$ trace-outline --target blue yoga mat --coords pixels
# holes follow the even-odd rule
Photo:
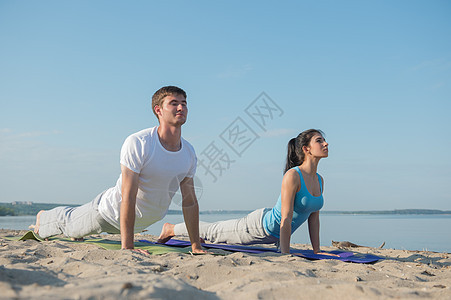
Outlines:
[[[305,250],[291,249],[291,254],[305,258],[314,260],[327,259],[333,259],[342,261],[346,262],[363,263],[374,263],[383,258],[370,254],[364,254],[351,252],[347,252],[338,250],[329,251],[328,253],[336,254],[339,257],[317,254],[316,254],[311,250]],[[202,246],[206,248],[218,249],[236,252],[254,253],[255,254],[269,252],[277,252],[277,248],[271,248],[251,246],[236,245],[218,244],[214,244],[202,243]],[[172,239],[167,242],[164,245],[176,247],[186,247],[191,245],[190,241],[185,241]],[[138,240],[142,242],[154,244],[158,244],[147,240]]]

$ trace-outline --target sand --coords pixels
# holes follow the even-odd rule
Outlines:
[[[219,250],[210,250],[221,255],[193,255],[177,253],[150,256],[126,250],[105,250],[93,244],[58,241],[37,242],[33,240],[15,241],[0,238],[0,298],[5,299],[211,299],[402,299],[451,299],[451,254],[422,251],[364,248],[352,249],[361,253],[370,253],[385,258],[373,264],[348,263],[335,260],[320,260],[312,261],[298,257],[273,253],[257,254],[232,253]],[[0,237],[11,235],[22,235],[26,231],[0,230]],[[308,245],[294,244],[293,248],[308,249]],[[139,237],[154,241],[156,236],[140,235]],[[119,240],[119,235],[108,235],[108,239]],[[331,246],[322,250],[337,250]]]

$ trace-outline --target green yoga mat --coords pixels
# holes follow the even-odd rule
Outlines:
[[[135,249],[140,249],[147,250],[150,254],[155,255],[170,253],[190,253],[191,247],[179,248],[172,247],[161,245],[155,245],[147,243],[141,242],[135,242]],[[52,237],[48,239],[53,241],[53,240],[69,242],[76,243],[88,243],[98,245],[98,246],[108,250],[121,250],[121,242],[119,241],[105,239],[99,238],[94,238],[86,239],[82,241],[73,241],[69,238],[64,238]],[[13,240],[26,240],[31,239],[36,240],[41,242],[46,241],[33,231],[27,231],[24,235],[20,237],[16,236],[15,237],[7,236],[3,238]]]

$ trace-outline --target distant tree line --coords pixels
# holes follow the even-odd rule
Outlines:
[[[0,216],[14,216],[15,214],[14,209],[13,209],[9,207],[0,206]]]
[[[66,204],[54,204],[42,203],[20,202],[14,202],[12,203],[0,203],[0,216],[18,216],[31,215],[35,215],[41,210],[47,210],[52,209],[58,206],[64,205]],[[73,204],[68,206],[74,206]]]

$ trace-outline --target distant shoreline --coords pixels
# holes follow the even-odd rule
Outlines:
[[[76,206],[78,205],[62,204],[41,203],[25,202],[13,202],[11,203],[0,203],[0,216],[27,216],[36,215],[41,210],[48,210],[58,206]],[[355,211],[321,211],[322,214],[356,215],[451,215],[451,210],[421,209],[397,209],[395,210],[377,210],[361,211],[363,210]],[[207,210],[198,212],[202,215],[215,214],[215,215],[220,214],[228,215],[233,214],[247,214],[253,211],[251,210]],[[173,215],[182,214],[182,210],[169,210],[167,213]]]
[[[321,214],[330,214],[353,215],[451,215],[451,211],[447,211],[430,209],[399,209],[397,210],[391,210],[359,211],[321,211]],[[252,212],[248,210],[209,210],[205,211],[200,211],[200,214],[246,214]],[[180,211],[175,211],[174,215],[182,212]]]

